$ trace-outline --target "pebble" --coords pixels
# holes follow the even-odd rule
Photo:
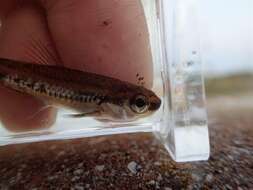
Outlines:
[[[158,181],[162,181],[163,179],[160,173],[157,178]]]
[[[226,184],[225,187],[230,190],[234,189],[230,186],[231,185]]]
[[[211,182],[213,178],[213,175],[212,174],[208,174],[205,179],[206,179],[207,182]]]
[[[75,175],[79,175],[83,173],[83,169],[78,169],[74,171],[74,173]]]
[[[201,177],[200,176],[196,174],[192,174],[192,178],[196,181],[197,181],[197,182],[201,180]]]
[[[159,183],[154,180],[149,181],[147,184],[150,185],[155,186],[155,189],[160,189],[160,187]]]
[[[26,168],[28,166],[26,164],[22,164],[21,167],[22,168]]]
[[[156,161],[155,163],[154,161],[154,165],[157,166],[161,166],[161,162]]]
[[[229,155],[227,156],[230,160],[234,160],[233,156]]]
[[[73,182],[74,182],[80,179],[80,177],[79,176],[75,176],[70,180]]]
[[[139,166],[138,165],[135,161],[133,161],[129,163],[127,167],[129,169],[131,173],[136,174],[138,171],[138,169],[142,168]]]
[[[105,166],[103,165],[98,165],[95,167],[95,171],[96,170],[100,172],[104,170]]]
[[[155,185],[156,184],[155,180],[151,180],[147,183],[150,185]]]
[[[85,187],[86,188],[90,188],[90,184],[86,184]]]
[[[53,176],[55,175],[51,176],[50,175],[47,179],[50,181],[58,178],[58,176],[57,175]]]
[[[84,190],[84,187],[80,185],[75,185],[73,189],[74,190]]]
[[[84,167],[83,166],[83,162],[82,162],[78,164],[78,168]]]
[[[17,181],[21,179],[22,177],[22,173],[20,172],[18,172],[16,178]]]
[[[61,156],[65,155],[65,151],[60,151],[57,156],[59,156],[57,157]]]

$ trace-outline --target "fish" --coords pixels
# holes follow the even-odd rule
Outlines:
[[[142,86],[123,81],[118,79],[94,73],[82,71],[55,65],[37,64],[3,58],[0,58],[0,84],[8,88],[16,91],[20,93],[25,93],[44,101],[48,104],[73,110],[78,113],[68,115],[75,118],[90,117],[102,121],[131,121],[140,118],[146,117],[156,112],[161,107],[161,99],[152,91]]]

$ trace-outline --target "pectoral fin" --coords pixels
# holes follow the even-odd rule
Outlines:
[[[38,110],[38,111],[31,115],[27,117],[27,120],[31,120],[32,119],[36,116],[43,111],[45,111],[47,109],[52,108],[57,109],[58,107],[54,105],[46,105],[44,106]]]

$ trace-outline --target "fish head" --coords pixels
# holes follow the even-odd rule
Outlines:
[[[104,106],[104,109],[103,109],[105,113],[104,116],[107,115],[108,120],[119,121],[132,121],[141,118],[149,116],[156,112],[160,107],[161,105],[161,100],[154,92],[143,87],[138,87],[134,88],[129,88],[127,92],[121,94],[120,92],[114,96],[116,101],[108,102],[102,106]]]

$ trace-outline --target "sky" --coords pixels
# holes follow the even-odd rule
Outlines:
[[[199,4],[200,26],[201,43],[202,55],[202,59],[204,64],[205,74],[210,76],[217,75],[225,75],[234,73],[247,72],[253,73],[253,0],[198,0]]]

